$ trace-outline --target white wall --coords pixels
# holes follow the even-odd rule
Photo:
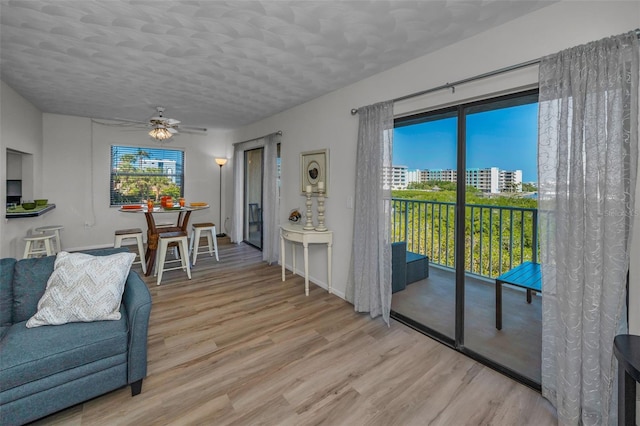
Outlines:
[[[4,82],[0,82],[0,183],[0,200],[6,200],[6,187],[4,183],[6,179],[7,149],[18,151],[29,155],[29,167],[22,167],[21,173],[29,175],[23,177],[23,193],[30,198],[39,198],[42,193],[42,164],[43,160],[42,137],[42,120],[40,111],[18,94]],[[7,257],[21,257],[24,247],[23,238],[29,230],[42,225],[42,217],[13,219],[5,219],[3,216],[0,220],[0,258]]]
[[[338,295],[344,296],[350,259],[353,222],[353,210],[347,207],[350,199],[354,196],[356,145],[358,118],[350,115],[350,109],[394,98],[551,54],[567,48],[640,27],[640,2],[590,1],[565,1],[548,7],[464,41],[397,67],[234,132],[233,139],[238,142],[282,129],[282,181],[280,222],[285,223],[291,208],[304,206],[303,198],[299,192],[299,154],[304,151],[326,148],[330,149],[330,183],[331,193],[326,202],[326,225],[334,231],[333,288]],[[528,87],[537,82],[537,69],[533,68],[455,88],[455,95],[447,91],[396,104],[396,115],[488,94],[496,94],[508,89]],[[326,287],[325,255],[322,247],[311,247],[310,252],[310,274],[312,280]]]
[[[61,224],[66,228],[62,233],[63,249],[76,249],[113,245],[113,232],[117,229],[136,227],[147,229],[143,214],[123,213],[109,206],[110,145],[123,145],[156,148],[161,146],[149,138],[145,129],[133,130],[129,127],[123,128],[98,124],[87,118],[50,114],[43,114],[44,140],[44,171],[43,194],[58,207],[46,216],[47,223]],[[207,135],[179,134],[167,147],[185,150],[185,198],[189,201],[205,201],[211,205],[211,209],[192,213],[191,220],[218,222],[219,167],[214,162],[215,157],[227,156],[228,140],[225,136],[229,131],[209,131]],[[175,220],[173,213],[166,219]]]

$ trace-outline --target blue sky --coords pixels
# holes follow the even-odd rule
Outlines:
[[[467,168],[481,168],[496,167],[507,170],[515,170],[519,169],[523,171],[523,182],[537,182],[537,103],[523,105],[467,115]],[[457,117],[414,125],[396,128],[394,132],[393,151],[393,165],[407,165],[409,170],[420,169],[454,169],[456,165],[456,129]]]

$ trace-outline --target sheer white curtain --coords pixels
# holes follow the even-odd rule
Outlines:
[[[263,260],[270,264],[278,261],[279,257],[279,203],[277,165],[277,145],[281,137],[277,134],[271,134],[264,138],[263,205]]]
[[[539,134],[539,198],[543,284],[542,305],[543,314],[542,393],[557,407],[559,423],[565,425],[608,425],[616,422],[615,401],[612,397],[616,374],[616,362],[612,352],[614,336],[626,329],[625,289],[629,260],[629,253],[638,157],[638,41],[634,32],[569,49],[543,59],[540,65]]]
[[[354,217],[354,228],[352,245],[351,268],[348,279],[346,296],[357,312],[369,312],[372,318],[382,315],[385,322],[389,325],[391,298],[391,247],[390,243],[391,201],[390,185],[392,164],[393,102],[389,101],[364,107],[358,109],[359,125],[357,148]]]
[[[243,217],[244,211],[243,207],[244,197],[244,151],[247,144],[238,144],[234,146],[233,166],[233,200],[231,222],[230,240],[234,243],[239,243],[243,241]]]

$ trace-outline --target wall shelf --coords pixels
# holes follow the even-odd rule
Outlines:
[[[45,206],[37,207],[32,210],[24,210],[19,206],[12,209],[7,209],[6,214],[7,219],[17,218],[34,217],[40,216],[54,209],[57,206],[54,204],[48,204]]]

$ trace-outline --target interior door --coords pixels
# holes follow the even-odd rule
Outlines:
[[[245,242],[257,248],[262,249],[263,243],[263,226],[262,217],[263,195],[263,167],[264,161],[263,157],[264,151],[263,147],[244,151],[244,180],[245,184],[244,191],[244,226],[243,237]]]

